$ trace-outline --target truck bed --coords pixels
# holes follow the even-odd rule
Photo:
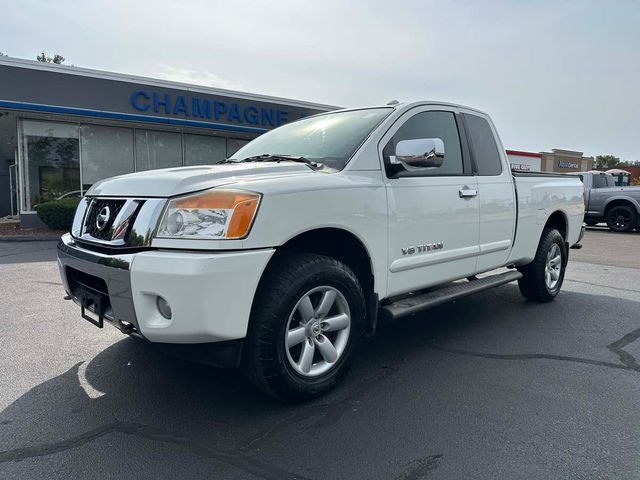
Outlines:
[[[562,211],[566,218],[568,229],[566,237],[570,245],[577,242],[581,231],[583,219],[583,188],[582,183],[578,177],[574,175],[542,172],[513,172],[514,182],[516,190],[518,213],[514,246],[510,258],[511,263],[522,264],[530,262],[537,248],[542,229],[550,215],[556,211]]]
[[[561,173],[547,172],[539,172],[535,171],[531,172],[524,172],[512,171],[512,175],[517,178],[518,177],[567,177],[571,178],[575,175]]]

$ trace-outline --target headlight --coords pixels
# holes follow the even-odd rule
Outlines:
[[[165,238],[220,239],[237,239],[244,238],[249,232],[261,197],[259,193],[235,190],[212,189],[206,191],[170,200],[166,208],[158,229],[157,237]]]

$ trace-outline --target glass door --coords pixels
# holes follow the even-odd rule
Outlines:
[[[22,210],[27,212],[34,211],[37,205],[51,200],[70,195],[78,195],[81,189],[79,141],[79,126],[75,124],[25,119],[21,121],[21,160],[20,164],[22,181],[21,186],[24,190],[22,194],[23,203]]]

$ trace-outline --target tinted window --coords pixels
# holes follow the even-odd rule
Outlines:
[[[185,147],[184,152],[184,166],[203,165],[209,165],[217,163],[226,158],[226,138],[200,135],[184,134]]]
[[[68,192],[80,190],[79,149],[79,139],[78,126],[74,124],[27,120],[22,122],[24,164],[25,168],[23,173],[27,188],[23,189],[23,209],[32,210],[35,205],[54,199]]]
[[[443,164],[436,168],[429,168],[415,172],[410,172],[414,175],[461,175],[463,171],[463,163],[459,136],[455,118],[452,112],[429,111],[416,114],[407,120],[394,135],[384,148],[383,153],[388,173],[394,175],[404,170],[402,165],[394,163],[395,146],[402,140],[425,139],[440,139],[444,144],[445,154]]]
[[[609,175],[595,174],[593,176],[593,188],[602,188],[611,187],[615,186],[615,181],[613,177]]]
[[[119,175],[130,173],[134,171],[134,144],[133,129],[129,128],[114,127],[95,125],[81,125],[80,130],[82,174],[83,189],[87,189],[97,181]]]
[[[468,114],[464,114],[473,153],[479,175],[500,175],[502,172],[502,164],[494,135],[487,120],[479,116]]]
[[[171,132],[140,130],[135,130],[135,141],[136,171],[182,166],[182,146],[180,133]]]

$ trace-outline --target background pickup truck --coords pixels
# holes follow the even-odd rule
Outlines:
[[[605,222],[612,231],[621,232],[629,232],[639,226],[640,212],[640,186],[615,186],[615,179],[612,175],[602,172],[586,172],[577,174],[583,182],[585,194],[585,224],[592,226],[598,223]]]
[[[112,178],[95,184],[80,202],[70,234],[64,235],[58,247],[60,271],[68,296],[81,306],[81,315],[101,328],[105,322],[170,352],[218,366],[240,366],[254,385],[269,394],[289,402],[319,395],[333,387],[344,372],[360,338],[374,333],[379,320],[395,320],[452,299],[517,280],[524,297],[541,302],[553,300],[561,289],[570,247],[580,241],[584,211],[582,183],[575,176],[524,173],[512,175],[504,149],[488,115],[474,109],[445,103],[419,102],[339,111],[301,119],[258,137],[221,164],[150,171]]]

